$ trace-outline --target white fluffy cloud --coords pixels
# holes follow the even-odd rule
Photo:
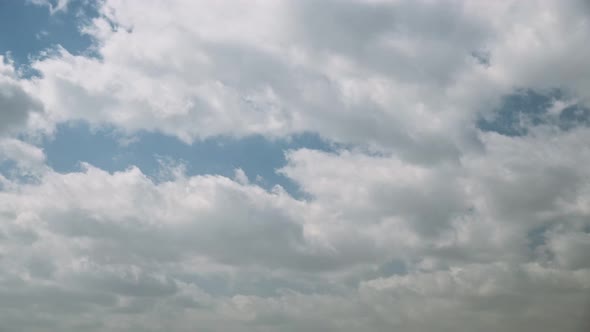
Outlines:
[[[221,176],[185,176],[181,168],[169,168],[172,179],[155,183],[135,168],[111,174],[89,165],[77,173],[60,174],[44,168],[35,183],[9,185],[0,195],[2,274],[0,285],[4,307],[17,302],[19,311],[3,311],[3,320],[22,328],[25,321],[66,330],[113,331],[171,328],[188,331],[197,323],[215,330],[294,331],[303,329],[387,331],[397,327],[408,331],[474,329],[482,330],[533,331],[547,328],[582,332],[590,289],[590,262],[587,258],[590,174],[583,166],[590,162],[590,152],[584,143],[590,131],[584,128],[567,132],[539,131],[528,136],[511,138],[489,133],[482,136],[486,152],[467,153],[459,164],[427,166],[412,164],[395,157],[371,156],[356,151],[324,152],[303,149],[290,152],[283,173],[299,184],[309,198],[296,200],[278,186],[269,192],[238,177],[235,181]],[[387,269],[398,261],[398,269]]]
[[[0,139],[0,162],[7,161],[15,162],[20,170],[38,172],[45,167],[45,155],[42,149],[35,146],[13,138]]]
[[[0,58],[0,160],[17,163],[17,176],[0,176],[0,331],[194,331],[356,331],[585,331],[590,321],[590,235],[590,129],[585,122],[563,129],[551,122],[532,124],[522,120],[527,132],[514,137],[478,130],[477,118],[494,112],[505,96],[526,88],[541,93],[559,88],[564,97],[549,104],[546,116],[558,118],[569,105],[589,106],[589,6],[583,1],[332,1],[258,1],[106,0],[98,3],[100,16],[82,28],[94,39],[94,56],[69,54],[64,48],[49,52],[31,63],[40,76],[21,79],[11,64]],[[278,171],[299,186],[302,198],[294,197],[279,186],[267,191],[238,167],[233,180],[219,175],[188,176],[182,166],[164,164],[160,181],[149,178],[136,166],[113,174],[86,163],[78,172],[60,173],[45,165],[44,150],[23,141],[41,132],[51,133],[55,125],[78,120],[111,127],[130,135],[139,130],[159,131],[187,142],[223,135],[239,137],[256,134],[274,138],[310,131],[337,145],[333,153],[303,148],[285,151],[287,163]]]
[[[34,66],[44,77],[36,81],[38,94],[50,111],[51,122],[81,119],[95,123],[116,125],[126,132],[142,129],[160,131],[187,141],[218,135],[241,136],[251,134],[281,136],[303,131],[313,131],[330,140],[396,150],[413,160],[435,160],[458,157],[460,150],[476,144],[472,121],[478,114],[489,112],[503,96],[518,88],[562,88],[584,102],[587,98],[588,85],[585,61],[590,51],[584,44],[588,29],[588,8],[583,1],[499,1],[495,2],[367,1],[247,1],[219,1],[215,3],[195,1],[112,1],[101,3],[99,17],[83,29],[95,39],[97,58],[70,55],[65,49],[36,62]]]

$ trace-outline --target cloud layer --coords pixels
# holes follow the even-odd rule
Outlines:
[[[93,49],[76,56],[59,47],[31,61],[37,76],[24,78],[9,60],[0,61],[0,331],[230,331],[499,331],[585,331],[590,325],[590,192],[589,63],[590,7],[583,1],[303,1],[259,1],[107,0],[97,3],[99,15],[80,29],[93,38]],[[266,190],[239,168],[232,179],[220,175],[189,175],[181,162],[162,163],[160,179],[146,176],[139,165],[113,173],[83,162],[77,172],[59,173],[48,166],[38,137],[50,138],[60,125],[80,121],[131,136],[143,130],[173,136],[189,144],[216,137],[262,135],[270,140],[310,132],[333,144],[333,151],[300,148],[285,151],[286,163],[278,172],[297,185],[302,194],[296,197],[280,186]],[[506,102],[526,95],[532,102]]]

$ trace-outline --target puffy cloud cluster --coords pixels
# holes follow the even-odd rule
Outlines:
[[[542,93],[558,89],[563,93],[544,106],[547,117],[558,117],[571,106],[588,109],[590,8],[584,1],[388,1],[384,0],[270,1],[107,0],[97,3],[100,15],[82,29],[94,39],[93,56],[71,54],[61,48],[32,62],[39,76],[23,80],[8,61],[0,60],[0,161],[15,161],[18,176],[0,176],[0,330],[15,331],[246,331],[463,331],[585,331],[590,325],[590,168],[590,129],[584,121],[566,128],[551,122],[518,124],[528,129],[519,137],[477,128],[479,118],[493,117],[505,96],[525,88]],[[331,152],[302,148],[285,152],[287,164],[278,171],[298,185],[303,197],[295,197],[281,188],[263,189],[237,168],[234,180],[218,175],[188,175],[181,164],[163,166],[164,179],[151,179],[136,167],[111,173],[85,163],[79,172],[59,173],[46,166],[43,150],[19,139],[53,131],[56,124],[81,120],[96,126],[108,125],[128,135],[140,130],[157,131],[190,142],[221,135],[240,137],[259,134],[272,138],[312,131],[339,147]]]
[[[429,161],[459,156],[461,149],[476,145],[472,118],[491,112],[503,96],[518,88],[544,89],[563,88],[581,102],[587,102],[588,82],[585,61],[590,55],[584,42],[588,29],[588,5],[583,1],[496,1],[492,2],[372,1],[252,1],[149,1],[106,1],[99,6],[100,16],[83,28],[95,41],[97,57],[75,56],[62,49],[32,64],[43,75],[36,83],[38,95],[48,107],[50,122],[83,119],[92,123],[117,125],[122,131],[153,130],[176,136],[187,142],[218,135],[242,136],[256,133],[273,137],[314,130],[328,140],[365,145],[380,149],[394,149],[412,159]]]
[[[38,169],[44,167],[45,156],[42,150],[37,147],[30,144],[14,138],[14,136],[26,134],[35,135],[34,131],[30,133],[27,129],[31,127],[38,127],[34,124],[44,117],[43,110],[43,104],[34,96],[34,92],[30,92],[28,81],[21,78],[10,59],[0,55],[0,167],[5,162],[10,161],[15,163],[19,173],[26,173],[33,168]],[[0,172],[0,183],[5,178]]]
[[[166,327],[188,332],[196,324],[214,329],[251,331],[316,329],[353,331],[363,328],[378,332],[398,328],[410,331],[467,329],[521,331],[552,330],[583,331],[590,290],[589,233],[590,173],[584,165],[590,162],[590,150],[586,145],[589,129],[559,133],[538,132],[528,137],[512,138],[490,133],[483,136],[487,152],[465,156],[460,163],[434,167],[408,163],[394,157],[372,156],[353,151],[330,153],[304,149],[288,152],[288,163],[281,171],[299,184],[309,197],[298,201],[278,186],[269,192],[244,180],[243,171],[236,180],[210,175],[186,176],[180,166],[170,168],[171,179],[156,183],[134,168],[110,174],[87,164],[81,172],[61,174],[44,168],[34,183],[8,185],[0,194],[2,277],[0,281],[1,306],[18,310],[3,310],[3,319],[12,329],[41,330],[49,329],[101,331],[156,330]]]

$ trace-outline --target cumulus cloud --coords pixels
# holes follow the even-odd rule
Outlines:
[[[193,331],[195,326],[208,331],[434,331],[586,331],[590,306],[590,169],[588,112],[589,6],[583,1],[337,1],[265,1],[107,0],[98,3],[99,15],[83,29],[94,40],[93,55],[75,55],[60,47],[31,62],[39,76],[22,79],[8,61],[0,60],[0,161],[10,160],[35,179],[0,174],[0,322],[9,331]],[[108,126],[131,136],[144,130],[162,132],[189,143],[212,137],[262,135],[272,139],[309,131],[334,144],[331,152],[302,147],[285,151],[286,165],[276,171],[297,185],[301,194],[296,197],[279,186],[266,190],[237,167],[232,179],[218,175],[189,175],[181,163],[163,159],[158,179],[150,178],[136,166],[113,173],[83,162],[81,171],[60,173],[46,165],[43,149],[25,142],[27,134],[52,132],[58,124],[83,121],[93,126]],[[505,108],[506,96],[524,94],[540,99],[538,117],[531,116],[533,103],[523,103],[522,117]],[[519,121],[516,132],[502,130],[502,122]],[[483,129],[481,119],[494,119]]]
[[[34,66],[44,77],[37,81],[38,94],[51,111],[51,119],[58,122],[76,119],[118,126],[130,132],[143,129],[163,132],[188,142],[216,135],[240,136],[258,134],[277,137],[303,131],[315,131],[328,140],[366,145],[380,149],[394,148],[409,159],[428,161],[458,157],[463,148],[477,145],[472,123],[474,117],[491,111],[503,96],[518,88],[562,88],[586,102],[587,83],[584,62],[590,51],[582,46],[588,30],[587,7],[582,1],[485,2],[373,1],[325,1],[227,2],[153,1],[104,1],[100,7],[100,15],[84,30],[96,40],[97,58],[73,55],[62,49],[55,55],[35,62]]]
[[[112,174],[86,164],[81,172],[62,174],[46,169],[38,182],[11,186],[0,193],[3,276],[0,285],[6,302],[28,293],[18,301],[21,314],[3,314],[19,325],[26,317],[41,324],[46,320],[65,330],[116,330],[172,327],[188,331],[197,321],[213,329],[258,331],[314,329],[354,331],[363,328],[378,332],[398,328],[411,331],[468,329],[520,331],[533,331],[548,327],[570,331],[582,331],[587,307],[590,266],[585,254],[590,243],[588,228],[589,172],[580,166],[590,162],[590,153],[583,143],[590,131],[584,128],[567,132],[540,132],[528,137],[507,137],[492,133],[483,135],[486,151],[466,155],[460,164],[427,166],[405,162],[396,157],[370,156],[358,151],[322,152],[305,149],[290,151],[284,172],[310,196],[296,200],[279,187],[268,191],[243,180],[238,169],[235,181],[221,176],[186,176],[182,171],[170,170],[173,178],[156,183],[136,168]],[[52,302],[39,302],[40,293],[52,298]],[[387,270],[394,261],[401,267]]]
[[[20,80],[14,67],[11,61],[0,55],[0,137],[8,134],[17,132],[20,129],[25,126],[31,113],[42,109],[42,104],[26,90],[24,81]]]
[[[20,169],[40,172],[45,168],[45,156],[43,150],[38,147],[16,139],[10,138],[0,139],[0,162],[7,161],[15,162]]]

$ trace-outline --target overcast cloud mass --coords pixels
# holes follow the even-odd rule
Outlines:
[[[0,332],[226,331],[231,332],[318,331],[419,332],[432,331],[581,332],[590,330],[590,4],[585,0],[443,0],[29,0],[17,5],[0,2],[4,20],[32,28],[0,31],[0,197]],[[49,23],[17,21],[32,12]]]

